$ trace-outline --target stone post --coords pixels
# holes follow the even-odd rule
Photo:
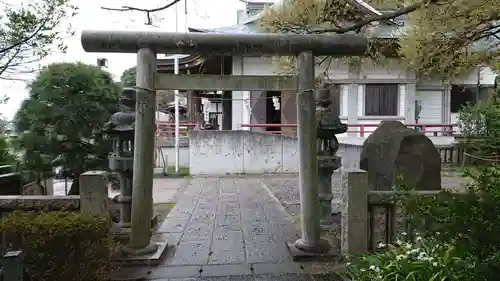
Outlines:
[[[315,86],[315,60],[312,52],[301,52],[298,57],[298,67],[299,71],[298,84],[299,91],[297,97],[297,123],[299,159],[299,178],[300,190],[301,218],[302,238],[296,241],[294,245],[300,251],[312,253],[327,253],[331,247],[327,241],[320,239],[320,228],[318,200],[318,187],[316,149],[316,137],[315,104],[314,92]]]
[[[338,141],[335,135],[347,131],[347,125],[340,122],[338,114],[338,110],[332,110],[331,89],[330,85],[323,83],[316,91],[316,115],[317,137],[318,149],[317,153],[319,184],[319,195],[321,226],[327,226],[333,224],[332,211],[332,201],[333,197],[332,190],[332,176],[334,171],[341,167],[341,158],[335,155],[339,147]]]
[[[365,171],[359,170],[347,170],[342,173],[342,178],[341,182],[342,186],[341,192],[342,200],[341,231],[341,251],[343,255],[347,255],[366,252],[368,249],[368,223],[368,192],[367,175]]]
[[[124,251],[129,254],[136,255],[142,255],[154,252],[158,249],[158,245],[150,243],[152,233],[151,228],[151,222],[153,206],[152,194],[153,190],[153,170],[155,143],[155,123],[156,93],[154,92],[156,71],[156,53],[151,49],[143,48],[138,50],[137,55],[137,91],[134,151],[132,201],[131,235],[130,244],[124,247]]]
[[[90,171],[84,173],[80,175],[79,179],[80,193],[80,213],[93,216],[102,216],[109,217],[108,204],[108,176],[107,172],[103,171]]]
[[[2,257],[1,262],[3,271],[2,273],[3,277],[2,280],[9,281],[24,281],[23,253],[20,251],[9,251]]]

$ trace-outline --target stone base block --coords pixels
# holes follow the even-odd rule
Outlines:
[[[295,243],[287,243],[288,246],[294,261],[325,261],[330,262],[335,261],[339,261],[343,258],[342,257],[339,250],[334,247],[330,248],[331,249],[327,252],[323,253],[319,253],[307,252],[301,250],[296,247]]]
[[[155,266],[160,264],[162,260],[165,256],[167,252],[167,248],[168,244],[165,242],[156,242],[157,250],[154,252],[149,254],[139,255],[128,255],[123,252],[121,254],[115,261],[124,266]]]
[[[121,227],[119,223],[113,225],[111,229],[111,233],[114,239],[122,244],[128,244],[130,239],[131,228],[127,227]],[[159,222],[160,216],[157,214],[155,214],[152,219],[151,222],[151,228],[154,229],[156,228]]]

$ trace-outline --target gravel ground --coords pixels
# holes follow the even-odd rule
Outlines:
[[[294,224],[299,231],[300,229],[300,203],[299,180],[297,175],[289,176],[270,176],[262,177],[261,181],[265,184],[268,188],[281,203],[294,222]],[[444,189],[457,190],[455,191],[463,190],[464,186],[470,181],[466,178],[460,177],[460,173],[447,171],[442,173],[442,186]],[[322,236],[325,239],[329,240],[332,245],[339,245],[340,233],[340,214],[335,214],[333,218],[334,223],[332,227],[323,231]],[[334,190],[340,188],[340,174],[335,174],[332,178],[332,189]],[[334,193],[334,200],[340,200],[340,193]]]

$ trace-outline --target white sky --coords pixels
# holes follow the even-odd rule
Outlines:
[[[157,17],[154,22],[157,27],[145,26],[145,14],[138,12],[114,12],[101,9],[102,6],[118,8],[122,6],[131,6],[145,8],[153,8],[163,5],[167,0],[72,0],[80,9],[79,14],[70,21],[76,32],[74,37],[67,39],[68,52],[64,54],[54,54],[43,60],[42,65],[57,62],[72,62],[79,61],[90,64],[95,64],[98,57],[108,58],[108,71],[114,75],[117,81],[124,70],[135,65],[136,56],[132,54],[94,53],[85,53],[81,46],[80,37],[81,31],[86,29],[101,30],[149,30],[176,31],[176,8],[171,8],[164,12],[156,13]],[[188,26],[205,28],[226,26],[236,24],[236,10],[244,8],[244,4],[239,0],[183,0],[178,5],[178,28],[182,33],[185,29],[184,1],[188,1]],[[8,103],[0,106],[0,112],[4,118],[11,119],[16,112],[21,102],[27,97],[28,93],[25,87],[25,82],[0,80],[0,93],[7,95],[10,99]]]

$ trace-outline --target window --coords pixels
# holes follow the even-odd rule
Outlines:
[[[398,108],[399,84],[367,84],[365,88],[365,116],[398,116]]]

